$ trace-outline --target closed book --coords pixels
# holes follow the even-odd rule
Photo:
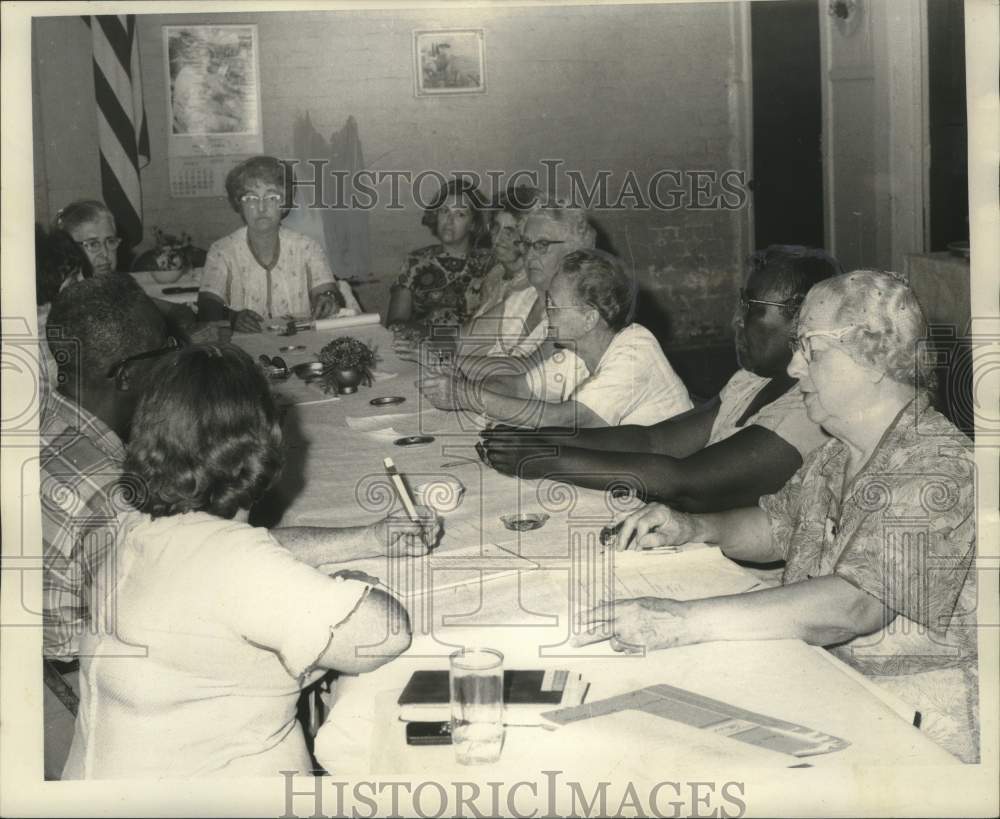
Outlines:
[[[505,723],[509,725],[538,725],[544,722],[540,715],[544,711],[581,704],[584,700],[588,687],[579,674],[563,670],[507,669],[504,673],[504,687]],[[423,670],[414,672],[397,701],[400,707],[400,719],[407,722],[428,721],[444,721],[450,718],[449,672],[445,670]]]

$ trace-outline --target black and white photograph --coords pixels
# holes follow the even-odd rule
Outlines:
[[[14,816],[548,817],[993,816],[1000,813],[1000,85],[1000,8],[994,0],[737,0],[714,2],[413,3],[39,3],[2,5],[2,475],[0,814]]]
[[[417,95],[423,95],[485,92],[484,34],[482,30],[447,30],[443,31],[414,31],[414,50],[416,61],[416,73]]]

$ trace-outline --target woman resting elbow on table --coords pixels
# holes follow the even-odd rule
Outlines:
[[[213,243],[207,254],[198,302],[198,323],[228,320],[235,332],[262,332],[265,319],[291,317],[327,318],[345,307],[359,313],[358,305],[351,295],[349,304],[331,272],[322,247],[313,239],[283,227],[281,222],[289,212],[292,198],[293,175],[274,157],[258,156],[239,164],[226,176],[226,188],[229,202],[245,223],[243,227]]]
[[[514,375],[489,375],[479,382],[459,371],[423,375],[418,383],[424,395],[438,408],[474,411],[504,422],[533,427],[558,425],[587,427],[621,424],[652,424],[692,408],[686,388],[667,360],[654,336],[642,326],[631,322],[635,301],[635,286],[620,260],[599,250],[577,250],[563,257],[544,297],[549,327],[555,330],[559,343],[570,349],[557,350],[538,365],[525,367],[526,372]],[[520,363],[518,359],[498,359],[497,368],[514,368]]]
[[[323,573],[298,560],[267,531],[247,524],[249,509],[274,480],[282,464],[280,424],[268,384],[247,354],[233,347],[200,346],[169,353],[152,370],[134,417],[123,479],[123,494],[137,509],[121,519],[121,535],[103,574],[109,587],[96,589],[101,611],[81,641],[81,702],[73,744],[62,778],[114,778],[278,775],[280,770],[310,771],[310,761],[296,713],[299,692],[329,669],[355,674],[375,669],[408,648],[410,637],[408,615],[397,601],[368,582]]]
[[[483,431],[486,462],[499,471],[534,479],[557,472],[562,480],[601,490],[612,484],[630,483],[644,499],[662,501],[684,511],[716,511],[756,503],[760,496],[778,490],[801,465],[804,457],[828,438],[819,425],[808,417],[796,379],[786,372],[792,355],[787,340],[793,334],[800,304],[812,285],[840,272],[839,264],[822,250],[776,244],[751,255],[746,262],[746,278],[733,318],[736,351],[740,367],[716,398],[688,412],[651,426],[623,426],[598,429],[544,430],[528,433],[500,429]]]
[[[616,601],[611,621],[595,609],[590,622],[605,624],[616,650],[654,649],[708,641],[795,638],[833,647],[832,652],[922,713],[923,729],[963,761],[975,761],[978,755],[975,602],[975,492],[971,442],[928,403],[924,365],[917,357],[927,327],[912,291],[890,274],[859,270],[815,285],[802,307],[794,356],[788,370],[800,379],[809,415],[834,437],[814,452],[781,491],[761,499],[759,507],[696,515],[676,512],[655,503],[631,515],[623,523],[617,546],[638,549],[702,542],[717,545],[731,558],[752,561],[786,560],[781,587],[750,593],[688,601],[648,598]]]

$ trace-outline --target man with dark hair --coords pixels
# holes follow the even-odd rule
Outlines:
[[[162,315],[134,281],[121,275],[89,279],[69,286],[55,301],[46,328],[49,345],[58,364],[58,388],[53,392],[44,391],[40,431],[42,520],[45,560],[44,587],[45,656],[50,657],[75,657],[78,631],[87,617],[83,591],[85,580],[112,542],[106,531],[115,524],[116,512],[111,500],[120,472],[128,430],[145,366],[154,353],[171,349]]]
[[[105,275],[69,285],[54,301],[45,332],[58,368],[58,386],[53,392],[43,377],[40,431],[40,489],[43,547],[43,650],[47,685],[45,700],[45,769],[47,778],[58,777],[72,738],[79,638],[88,618],[88,597],[100,564],[114,545],[117,525],[116,491],[129,427],[146,365],[156,352],[170,350],[165,322],[157,307],[130,277]]]
[[[115,575],[104,563],[112,559],[120,531],[119,516],[141,502],[144,486],[121,472],[130,425],[154,359],[179,348],[156,305],[129,276],[105,276],[85,280],[67,287],[53,304],[46,329],[49,345],[58,364],[58,388],[51,392],[42,378],[41,463],[41,496],[43,551],[43,651],[46,662],[46,776],[59,777],[72,738],[78,644],[84,628],[107,628],[112,613],[101,610],[104,599],[103,578]],[[290,527],[274,530],[274,537],[298,559],[313,566],[373,556],[425,553],[440,536],[441,526],[436,518],[415,523],[389,518],[373,524],[342,528]]]

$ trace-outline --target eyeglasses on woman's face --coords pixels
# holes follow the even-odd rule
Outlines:
[[[75,242],[79,246],[88,254],[96,254],[103,250],[110,253],[117,249],[120,245],[122,241],[121,237],[114,236],[102,238],[89,238]]]
[[[544,296],[544,307],[547,312],[558,310],[572,309],[576,309],[580,310],[589,309],[589,305],[580,305],[576,304],[564,305],[558,305],[554,303],[550,294],[547,290]]]
[[[855,326],[846,326],[830,330],[820,330],[802,333],[791,339],[789,345],[793,355],[801,354],[807,364],[812,363],[812,349],[811,338],[828,338],[832,340],[839,341],[856,328]]]
[[[168,336],[166,346],[162,347],[158,349],[137,354],[125,358],[110,367],[107,373],[107,378],[112,379],[117,379],[131,363],[141,360],[155,358],[180,349],[183,345],[178,339],[172,336]]]
[[[552,245],[567,243],[563,240],[555,240],[541,239],[530,241],[521,239],[514,242],[519,251],[526,255],[531,250],[540,255],[545,255]]]
[[[739,306],[741,313],[745,318],[748,315],[751,305],[756,304],[765,306],[786,307],[794,307],[801,303],[803,297],[797,295],[783,301],[775,301],[749,298],[744,288],[739,290]]]
[[[262,195],[248,193],[240,196],[240,201],[242,205],[255,209],[269,208],[274,209],[278,208],[281,204],[284,198],[282,194],[276,193],[270,193]]]

